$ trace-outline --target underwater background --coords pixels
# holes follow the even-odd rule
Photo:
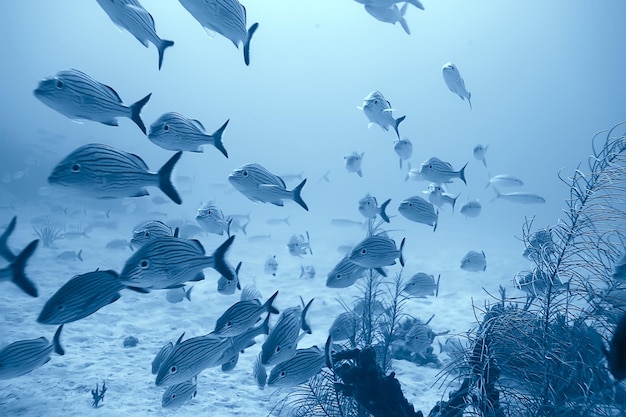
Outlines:
[[[461,334],[477,322],[471,308],[503,285],[523,296],[512,284],[515,273],[528,266],[521,237],[524,220],[533,218],[537,228],[555,224],[562,216],[570,190],[557,176],[561,169],[567,177],[591,154],[591,136],[624,120],[626,86],[624,49],[626,5],[622,2],[510,1],[423,1],[424,11],[410,5],[404,15],[412,34],[371,17],[357,1],[246,0],[247,23],[260,22],[250,46],[250,66],[243,64],[242,51],[220,35],[207,36],[198,22],[175,0],[142,0],[142,5],[154,18],[158,35],[176,43],[165,51],[162,69],[158,70],[155,46],[143,47],[127,32],[118,30],[96,1],[61,0],[4,1],[0,15],[3,44],[2,75],[3,128],[0,144],[0,224],[4,230],[14,215],[19,220],[10,247],[21,248],[37,237],[34,230],[51,223],[64,232],[88,231],[76,239],[59,239],[49,248],[39,246],[26,271],[39,289],[39,298],[29,298],[11,283],[2,283],[0,341],[2,347],[17,340],[52,336],[55,328],[35,322],[44,302],[71,277],[100,268],[120,271],[132,250],[104,248],[113,239],[131,239],[134,225],[155,218],[171,224],[194,224],[197,209],[212,199],[226,214],[250,214],[246,235],[239,232],[228,257],[233,265],[242,262],[241,284],[254,284],[266,299],[277,289],[279,310],[315,298],[308,315],[314,332],[302,340],[302,346],[324,345],[330,324],[343,309],[337,298],[348,302],[361,294],[357,288],[335,289],[324,286],[326,276],[343,255],[336,248],[354,245],[366,235],[365,227],[333,224],[332,219],[366,220],[357,210],[359,200],[369,192],[381,202],[389,198],[390,234],[398,243],[404,238],[405,276],[421,271],[441,276],[439,297],[408,301],[407,312],[426,321],[432,314],[435,333]],[[124,290],[121,300],[65,328],[62,341],[67,353],[26,375],[0,382],[0,416],[171,415],[171,410],[161,408],[162,388],[156,387],[148,367],[161,346],[186,332],[187,336],[209,333],[223,310],[239,299],[237,294],[225,297],[215,291],[216,272],[206,270],[207,280],[195,283],[191,302],[167,303],[163,290],[141,295]],[[153,198],[164,194],[149,187],[150,196],[117,200],[85,198],[50,185],[46,180],[57,163],[77,147],[97,141],[138,155],[155,171],[173,154],[152,144],[130,120],[122,118],[117,128],[90,121],[77,123],[42,104],[32,93],[40,80],[73,67],[114,88],[127,105],[153,93],[141,116],[147,127],[164,112],[175,111],[202,122],[211,133],[230,118],[223,137],[228,159],[208,145],[202,153],[184,152],[172,178],[183,199],[182,205],[156,203]],[[395,133],[373,126],[358,107],[373,90],[379,90],[392,105],[394,117],[406,115],[398,131],[413,142],[412,168],[434,155],[466,170],[467,186],[456,179],[447,189],[459,197],[454,214],[449,205],[440,210],[437,230],[405,219],[397,210],[400,201],[428,190],[428,182],[407,180],[408,163],[399,168]],[[221,415],[265,415],[289,390],[259,389],[251,375],[257,347],[244,354],[233,374],[210,368],[199,376],[197,397],[174,412],[183,416],[208,411]],[[277,175],[308,178],[302,193],[309,212],[288,201],[284,207],[251,202],[230,185],[227,178],[232,171],[246,163],[259,163]],[[411,362],[398,361],[396,373],[410,402],[425,412],[443,397],[443,389],[435,384],[436,366],[424,371]],[[485,187],[490,175],[509,174],[524,180],[523,191],[542,195],[546,204],[532,205],[496,200],[494,189]],[[457,65],[471,94],[472,108],[448,90],[440,71],[450,61]],[[483,273],[460,270],[460,261],[469,250],[485,251],[488,266]],[[286,247],[290,237],[309,232],[313,255],[291,256]],[[110,390],[101,408],[92,410],[90,390],[105,379]],[[481,201],[483,212],[476,218],[465,218],[457,208],[472,198]],[[344,156],[363,152],[362,178],[346,170]],[[210,254],[225,237],[200,232],[197,236]],[[276,255],[279,265],[276,277],[264,273],[266,258]],[[478,143],[488,146],[486,167],[471,154]],[[60,252],[81,250],[84,261],[56,259]],[[302,264],[315,266],[315,278],[300,278]],[[140,339],[137,348],[123,348],[127,335]],[[104,212],[110,227],[94,226]],[[390,276],[401,270],[397,265],[390,267]],[[301,180],[286,181],[290,190]]]

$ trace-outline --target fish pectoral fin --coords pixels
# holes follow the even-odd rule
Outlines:
[[[368,125],[368,129],[369,129],[376,124],[373,122],[369,122]]]
[[[383,112],[392,112],[396,110],[389,108],[388,109],[384,109]]]
[[[145,189],[140,189],[137,193],[131,196],[132,197],[141,197],[149,195],[148,191]]]
[[[118,126],[118,123],[116,119],[110,119],[112,120],[101,121],[101,123],[110,126]]]
[[[165,289],[175,289],[184,287],[184,284],[175,284],[177,285],[173,285],[165,287]]]

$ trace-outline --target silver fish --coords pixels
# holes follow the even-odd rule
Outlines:
[[[419,170],[421,176],[429,181],[442,184],[452,182],[452,178],[460,178],[466,185],[467,183],[465,177],[465,170],[467,163],[458,171],[455,171],[450,163],[443,161],[436,157],[432,157],[421,163]]]
[[[239,273],[242,263],[243,262],[239,262],[234,271],[234,275],[235,279],[230,280],[223,276],[220,276],[217,283],[217,292],[223,295],[230,295],[234,294],[237,289],[241,290],[239,279]]]
[[[363,240],[355,246],[349,256],[349,260],[362,267],[376,269],[381,275],[386,276],[386,274],[382,268],[384,266],[388,266],[396,264],[395,259],[399,258],[400,264],[404,267],[404,260],[402,252],[405,241],[403,237],[399,250],[396,246],[395,242],[391,239],[387,237],[379,235],[372,235]]]
[[[354,226],[361,227],[366,225],[366,222],[351,220],[352,219],[334,218],[330,221],[331,225],[343,227],[349,227]]]
[[[244,63],[249,66],[249,52],[251,39],[258,27],[258,23],[253,23],[247,31],[246,26],[247,19],[245,7],[236,0],[179,0],[185,9],[205,28],[216,32],[228,39],[238,48],[241,42],[243,45]]]
[[[479,201],[475,200],[473,200],[466,203],[461,206],[459,212],[465,216],[468,217],[477,217],[480,215],[482,207]]]
[[[279,206],[283,206],[283,200],[288,199],[292,200],[308,211],[308,207],[301,196],[302,189],[306,183],[306,178],[297,186],[292,190],[288,190],[283,180],[279,177],[271,173],[259,164],[245,164],[231,173],[228,178],[229,182],[238,190],[251,201],[269,203]]]
[[[435,335],[427,323],[416,322],[405,335],[405,347],[412,352],[423,357],[432,351],[432,345]]]
[[[16,341],[6,346],[0,350],[0,380],[4,380],[14,378],[28,373],[38,368],[47,363],[53,350],[59,355],[63,355],[64,351],[60,344],[60,335],[63,327],[61,324],[55,333],[52,345],[45,337],[34,339]]]
[[[106,249],[115,250],[120,250],[124,249],[129,248],[132,250],[132,246],[130,242],[128,240],[124,239],[115,239],[106,243],[105,247]]]
[[[278,265],[275,254],[272,256],[268,256],[264,265],[264,272],[269,275],[276,276]]]
[[[542,204],[546,202],[545,198],[534,193],[520,192],[501,193],[499,190],[494,187],[492,187],[496,193],[496,196],[492,200],[497,200],[497,199],[510,201],[511,202],[521,204]]]
[[[238,361],[239,353],[255,344],[254,338],[260,335],[268,335],[270,331],[269,324],[270,314],[268,314],[266,318],[260,326],[252,327],[242,334],[232,337],[232,352],[235,353],[223,363],[221,368],[223,372],[228,372],[234,369]]]
[[[209,201],[197,210],[196,219],[198,223],[206,232],[221,235],[228,231],[228,224],[222,210],[216,205],[214,201]]]
[[[301,270],[300,279],[312,279],[315,277],[316,273],[315,269],[313,265],[301,265]]]
[[[525,185],[522,180],[516,177],[506,174],[500,174],[498,175],[490,176],[489,180],[485,187],[486,189],[490,186],[513,187],[517,187]]]
[[[277,314],[280,312],[272,305],[279,291],[277,291],[263,304],[257,299],[237,302],[228,308],[216,321],[213,334],[223,337],[232,337],[244,333],[260,320],[260,315],[266,312],[273,314]]]
[[[228,154],[222,142],[222,135],[229,122],[229,119],[218,129],[211,135],[207,134],[203,125],[197,120],[190,119],[176,112],[168,112],[160,116],[156,121],[151,124],[148,136],[149,140],[161,147],[167,150],[177,151],[202,152],[202,145],[208,144],[216,147],[224,156],[228,158]]]
[[[241,231],[244,235],[248,235],[246,229],[250,222],[249,215],[245,216],[239,215],[228,215],[225,219],[227,224],[229,225],[228,230],[229,228],[231,234],[236,233],[234,232]],[[246,219],[247,216],[247,219],[245,223],[243,223],[243,219]]]
[[[168,289],[178,287],[189,281],[198,281],[204,279],[203,269],[211,267],[224,276],[233,279],[232,273],[225,260],[225,255],[234,240],[233,235],[215,250],[211,256],[206,256],[204,248],[199,241],[173,237],[154,240],[144,245],[127,260],[119,278],[121,283],[135,288],[152,289]]]
[[[65,261],[71,261],[78,260],[82,262],[83,262],[82,255],[82,249],[78,251],[80,252],[72,251],[65,251],[57,255],[56,259],[58,260]]]
[[[157,375],[156,374],[161,365],[165,360],[171,353],[173,349],[174,345],[172,342],[169,342],[163,346],[159,351],[153,360],[151,366],[151,371],[153,375]]]
[[[407,160],[411,157],[413,148],[412,143],[409,139],[405,138],[401,140],[400,139],[394,143],[394,151],[398,154],[399,158],[399,164],[401,170],[402,168],[403,160]]]
[[[474,251],[470,251],[461,259],[461,269],[471,272],[477,272],[486,270],[486,257],[483,251],[479,252]]]
[[[440,278],[440,274],[435,282],[434,275],[430,275],[422,272],[418,272],[410,278],[404,286],[403,291],[414,297],[423,298],[434,295],[435,297],[438,296]]]
[[[275,225],[284,224],[289,226],[290,224],[290,216],[286,216],[288,217],[280,218],[272,218],[267,220],[266,223],[269,225]]]
[[[151,220],[137,225],[133,230],[133,236],[131,240],[131,244],[136,247],[140,247],[149,241],[167,237],[171,237],[175,235],[171,228],[164,223],[158,220]]]
[[[354,311],[346,311],[338,315],[333,322],[329,330],[329,336],[331,336],[333,341],[349,340],[354,341],[358,325],[359,317]]]
[[[421,197],[417,196],[413,196],[401,201],[398,210],[399,213],[409,220],[415,222],[433,226],[433,232],[436,231],[438,220],[438,213],[432,204]]]
[[[351,261],[347,255],[327,274],[326,287],[333,288],[346,288],[354,284],[357,280],[365,275],[367,268],[361,266]]]
[[[162,408],[177,408],[188,402],[196,396],[197,392],[197,384],[196,382],[197,378],[177,384],[169,386],[162,396]]]
[[[157,35],[154,20],[151,14],[144,9],[137,0],[97,0],[98,3],[116,25],[126,30],[130,33],[142,44],[147,48],[149,42],[155,45],[158,50],[158,69],[161,69],[165,49],[174,45],[174,42],[169,40],[163,40]]]
[[[191,302],[191,292],[194,286],[190,286],[187,290],[183,287],[174,288],[170,289],[166,292],[166,301],[173,304],[179,303],[186,299]]]
[[[292,235],[287,244],[288,252],[289,250],[290,255],[299,257],[308,253],[312,254],[312,250],[310,246],[310,238],[308,230],[306,233],[306,238],[302,235]]]
[[[67,69],[59,72],[53,76],[42,80],[34,91],[34,95],[44,104],[71,119],[96,121],[109,126],[118,126],[117,117],[129,117],[141,130],[145,135],[146,129],[139,113],[151,97],[151,93],[137,102],[129,106],[124,105],[116,91],[112,88],[95,80],[86,74],[76,69]]]
[[[471,100],[471,93],[467,91],[463,78],[462,78],[458,69],[453,63],[449,62],[444,64],[442,68],[442,73],[444,80],[450,91],[459,96],[463,100],[467,99],[471,110],[472,107]]]
[[[271,371],[267,383],[268,386],[282,387],[293,387],[305,383],[312,377],[321,371],[326,364],[326,357],[325,352],[316,346],[314,346],[304,349],[297,349],[293,357],[277,364]]]
[[[387,132],[390,126],[393,127],[398,137],[400,137],[398,129],[399,124],[404,120],[406,116],[394,119],[392,115],[393,110],[389,101],[388,102],[379,91],[373,91],[365,97],[362,106],[358,106],[357,108],[363,111],[370,122],[367,127],[371,127],[373,124],[377,124]]]
[[[388,223],[390,222],[389,218],[385,211],[391,199],[387,199],[379,208],[376,198],[372,196],[368,193],[366,196],[359,200],[358,205],[358,210],[364,217],[369,218],[374,218],[379,214],[383,220]]]
[[[352,152],[354,153],[344,156],[345,166],[347,171],[351,173],[354,172],[361,177],[363,176],[361,166],[362,168],[362,160],[364,155],[364,151],[360,154],[356,152]]]
[[[454,212],[455,203],[459,195],[455,196],[444,191],[441,185],[432,182],[429,186],[429,190],[427,193],[428,201],[435,206],[442,208],[444,204],[450,204]]]
[[[404,0],[354,0],[357,2],[366,5],[370,5],[374,7],[384,8],[393,6],[393,5],[401,2]],[[424,10],[424,7],[419,0],[409,0],[405,2],[416,7],[421,10]]]
[[[398,21],[406,33],[410,35],[410,30],[404,16],[409,3],[405,3],[400,10],[395,3],[389,7],[377,7],[367,4],[364,6],[366,11],[372,16],[378,20],[382,22],[390,23],[395,25]]]
[[[48,179],[48,183],[70,187],[88,195],[99,198],[141,197],[149,194],[144,187],[151,186],[159,187],[172,201],[178,204],[183,203],[170,179],[173,169],[183,152],[176,153],[169,159],[157,173],[149,171],[147,165],[139,156],[125,152],[103,144],[89,144],[80,147],[63,159],[53,170]]]
[[[530,235],[528,238],[527,246],[522,255],[527,259],[540,263],[551,257],[555,252],[555,246],[552,235],[551,230],[547,228],[538,230]]]
[[[488,149],[488,145],[477,144],[473,149],[473,155],[476,160],[482,161],[483,165],[487,168],[486,157],[486,153]]]

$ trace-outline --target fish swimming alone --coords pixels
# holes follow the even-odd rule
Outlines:
[[[41,81],[34,91],[35,97],[49,107],[73,120],[89,120],[112,126],[118,126],[117,117],[129,117],[146,135],[146,128],[140,116],[140,112],[152,95],[149,94],[137,102],[129,106],[124,105],[116,91],[112,88],[95,80],[86,74],[76,69],[61,70],[57,74]]]
[[[413,196],[401,201],[401,202],[398,208],[398,212],[407,219],[411,221],[428,225],[433,227],[433,232],[436,232],[438,221],[438,211],[436,211],[432,203],[429,202],[419,196]]]
[[[411,157],[413,148],[412,143],[409,139],[405,138],[401,140],[400,139],[394,143],[394,150],[399,157],[399,164],[401,170],[403,165],[403,160],[407,160]]]
[[[430,275],[423,272],[418,272],[409,279],[402,290],[414,297],[423,298],[430,296],[438,296],[440,275],[435,282],[434,275]]]
[[[473,155],[476,160],[478,160],[482,161],[483,165],[487,168],[486,157],[486,153],[488,149],[488,145],[484,145],[478,144],[473,148]]]
[[[534,193],[520,192],[501,193],[496,187],[492,187],[496,193],[496,196],[491,200],[493,201],[498,199],[502,200],[506,200],[514,203],[521,204],[542,204],[546,202],[545,198]]]
[[[378,91],[373,91],[365,97],[362,106],[358,106],[357,108],[363,111],[370,122],[367,127],[371,127],[374,124],[378,124],[383,130],[388,131],[389,127],[393,127],[399,139],[400,136],[398,128],[400,123],[404,120],[406,116],[404,116],[394,119],[392,115],[393,110],[389,101],[385,99],[383,95]]]
[[[455,64],[449,62],[444,64],[442,68],[442,73],[444,80],[450,91],[456,94],[463,100],[467,99],[471,110],[472,109],[471,98],[471,93],[467,91],[464,80],[461,76],[459,71]]]
[[[470,272],[474,272],[485,271],[487,266],[486,261],[486,257],[484,251],[478,252],[474,251],[470,251],[461,259],[461,269]]]
[[[351,173],[354,172],[361,178],[363,176],[361,166],[362,168],[362,162],[364,155],[364,151],[360,154],[356,151],[348,155],[344,156],[345,166],[347,171]]]
[[[45,337],[27,340],[22,340],[11,343],[0,350],[0,380],[5,380],[14,378],[28,373],[38,368],[47,363],[53,350],[59,355],[64,355],[64,351],[60,343],[60,335],[63,327],[62,325],[57,328],[51,345]]]
[[[190,119],[176,112],[168,112],[160,116],[156,121],[151,124],[148,136],[149,140],[164,149],[175,151],[185,151],[199,153],[203,152],[202,145],[208,144],[212,145],[216,148],[228,159],[228,154],[222,142],[222,135],[229,122],[229,119],[218,129],[212,134],[207,134],[204,127],[200,121],[194,119]]]
[[[364,5],[365,10],[372,16],[378,20],[382,22],[390,23],[395,25],[395,23],[400,23],[405,32],[410,35],[410,29],[404,17],[409,3],[405,3],[400,10],[395,3],[388,7],[379,7],[368,4]]]
[[[475,200],[472,200],[462,205],[459,210],[460,213],[467,217],[472,217],[474,218],[479,216],[481,212],[482,208],[482,207],[479,201]]]
[[[358,210],[364,217],[369,218],[374,218],[379,214],[383,220],[388,223],[391,222],[385,210],[392,199],[388,199],[382,203],[380,207],[378,206],[376,198],[368,193],[365,197],[361,198],[358,203]]]
[[[434,183],[442,184],[452,182],[452,179],[457,178],[461,179],[466,185],[467,183],[465,177],[465,170],[467,163],[458,171],[455,171],[450,163],[442,161],[442,160],[436,157],[431,157],[425,161],[420,165],[419,172],[422,178],[424,178]]]

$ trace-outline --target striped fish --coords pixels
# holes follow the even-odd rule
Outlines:
[[[38,297],[38,291],[36,285],[25,275],[25,268],[28,261],[33,254],[37,247],[39,240],[34,240],[27,245],[17,256],[13,258],[11,262],[7,267],[0,269],[0,282],[9,281],[16,285],[27,294],[33,297]],[[8,252],[12,254],[4,242],[3,244]]]
[[[98,3],[116,25],[126,30],[130,33],[142,44],[147,48],[149,42],[155,45],[158,50],[158,69],[161,69],[165,49],[174,45],[174,42],[169,40],[163,40],[157,35],[154,20],[151,14],[144,9],[137,0],[97,0]]]
[[[197,392],[197,378],[192,378],[194,379],[182,383],[169,386],[162,396],[162,408],[177,408],[188,402],[196,396]]]
[[[247,301],[256,299],[260,300],[262,297],[260,293],[256,287],[252,285],[248,285],[242,289],[241,295],[240,297],[240,301]]]
[[[206,232],[221,235],[228,231],[229,226],[221,209],[216,204],[214,201],[209,201],[197,210],[196,219],[197,222]]]
[[[149,140],[161,147],[167,150],[178,151],[203,152],[201,146],[207,144],[215,146],[224,156],[228,158],[228,154],[222,142],[222,135],[229,122],[229,119],[217,130],[211,135],[207,134],[203,125],[197,120],[190,119],[176,112],[168,112],[160,116],[156,121],[151,124],[148,136]]]
[[[435,183],[447,183],[452,182],[452,179],[457,178],[461,179],[466,185],[467,183],[465,177],[465,170],[467,163],[458,171],[455,171],[450,163],[443,161],[436,157],[432,157],[420,164],[419,173],[422,178]]]
[[[60,355],[64,355],[64,351],[60,344],[60,335],[63,327],[61,324],[55,333],[52,345],[45,337],[34,339],[17,341],[6,346],[0,351],[0,380],[4,380],[14,378],[28,373],[38,368],[47,363],[53,350]]]
[[[436,231],[438,220],[438,211],[435,210],[433,204],[419,196],[413,196],[401,201],[401,202],[398,208],[399,213],[409,220],[415,222],[425,224],[433,227],[433,232]]]
[[[58,290],[45,304],[41,311],[37,321],[43,324],[66,324],[84,318],[94,313],[103,307],[116,301],[121,297],[120,290],[126,287],[119,280],[118,274],[111,270],[102,271],[98,270],[73,277]]]
[[[435,336],[436,336],[427,323],[421,323],[419,321],[413,325],[405,335],[405,347],[412,352],[423,357],[433,350],[431,346]]]
[[[367,269],[351,261],[347,255],[327,274],[326,286],[330,288],[346,288],[352,285],[360,278],[364,276]]]
[[[211,256],[206,256],[204,249],[200,241],[173,237],[154,240],[146,244],[136,251],[127,261],[120,275],[120,283],[131,287],[149,289],[167,289],[179,287],[189,281],[199,281],[204,279],[203,269],[211,267],[227,278],[234,279],[233,273],[226,263],[225,258],[226,253],[234,241],[233,235],[215,250]]]
[[[146,128],[140,116],[140,112],[152,95],[149,94],[137,102],[129,106],[124,105],[116,91],[112,88],[95,80],[86,74],[76,69],[61,70],[55,75],[40,81],[38,87],[34,90],[34,94],[41,102],[69,118],[77,120],[89,120],[112,126],[118,126],[117,117],[128,117],[146,134]]]
[[[263,334],[268,335],[270,331],[269,324],[270,315],[269,312],[266,318],[261,325],[249,329],[245,332],[237,336],[232,337],[232,351],[235,353],[223,363],[221,368],[223,372],[228,372],[234,369],[238,361],[239,353],[245,351],[243,350],[254,345],[255,343],[254,338]]]
[[[151,371],[153,375],[156,375],[161,365],[169,356],[173,350],[174,344],[171,342],[166,343],[159,351],[153,360],[151,364]],[[180,337],[179,342],[184,335],[184,332]]]
[[[298,349],[293,357],[283,362],[277,364],[271,371],[267,383],[268,386],[281,387],[291,387],[305,383],[312,377],[321,371],[326,364],[326,353],[316,346],[313,346],[306,349]]]
[[[295,354],[298,342],[304,334],[300,335],[300,329],[304,330],[306,333],[311,334],[311,329],[309,325],[306,321],[306,315],[314,299],[311,299],[303,309],[301,306],[291,307],[284,310],[274,328],[271,330],[269,335],[263,343],[261,351],[261,364],[265,366],[275,365],[290,358]]]
[[[423,272],[418,272],[409,279],[403,288],[403,291],[414,297],[425,298],[432,295],[437,296],[439,290],[440,274],[436,281],[435,280],[434,275],[430,275]]]
[[[254,163],[245,165],[236,169],[229,175],[228,179],[231,184],[245,196],[252,201],[257,202],[270,203],[279,206],[283,206],[283,200],[288,199],[292,200],[308,211],[308,207],[301,196],[302,189],[306,183],[306,178],[297,186],[292,190],[287,189],[284,181],[278,176],[271,173],[259,164]]]
[[[170,237],[174,236],[172,229],[164,223],[158,220],[151,220],[137,225],[133,230],[133,236],[130,243],[135,247],[140,247],[149,241],[165,237]]]
[[[265,387],[267,379],[267,374],[266,370],[264,366],[261,362],[261,353],[259,353],[253,365],[253,376],[259,387],[261,390]]]
[[[382,268],[384,266],[388,266],[396,264],[395,259],[399,258],[401,266],[404,266],[404,260],[402,252],[405,240],[403,239],[398,250],[394,241],[387,237],[379,235],[371,235],[356,245],[352,250],[349,256],[349,260],[362,267],[376,269],[381,275],[386,276],[386,274]]]
[[[179,0],[183,6],[204,28],[218,33],[232,41],[234,45],[238,48],[240,43],[243,43],[244,63],[249,66],[249,53],[250,41],[254,33],[258,27],[258,23],[253,23],[247,31],[246,29],[247,19],[245,7],[236,0]]]
[[[368,128],[375,124],[376,124],[386,131],[391,127],[394,129],[399,139],[400,136],[398,129],[400,123],[404,120],[406,116],[404,116],[394,119],[392,115],[393,110],[389,101],[378,91],[374,91],[365,96],[362,106],[357,106],[357,108],[363,111],[369,121]]]
[[[217,292],[223,295],[230,295],[234,294],[236,290],[241,290],[239,279],[239,273],[242,263],[240,261],[234,271],[235,280],[230,280],[223,276],[220,276],[217,283]]]
[[[486,260],[486,256],[484,251],[478,252],[474,251],[470,251],[462,258],[460,268],[466,271],[473,272],[485,271],[487,265]]]
[[[214,330],[212,334],[224,337],[232,337],[244,333],[259,321],[259,316],[265,312],[276,314],[280,312],[272,305],[279,291],[277,291],[263,304],[257,299],[245,301],[239,301],[231,306],[217,319]]]
[[[205,369],[216,366],[221,365],[225,360],[224,356],[231,352],[232,342],[230,338],[221,338],[211,334],[195,337],[182,341],[179,340],[173,348],[172,352],[161,364],[158,370],[155,382],[157,386],[167,386],[185,382],[196,376]]]
[[[332,324],[329,330],[329,336],[331,336],[333,341],[351,340],[353,343],[355,338],[359,316],[353,311],[347,311],[338,315]]]
[[[110,198],[139,197],[149,195],[144,187],[151,186],[159,187],[172,201],[180,205],[182,201],[170,179],[174,167],[183,152],[175,153],[157,173],[149,171],[147,165],[139,156],[116,149],[107,145],[94,143],[79,147],[58,163],[48,178],[48,183],[70,187],[88,195],[98,198]]]

